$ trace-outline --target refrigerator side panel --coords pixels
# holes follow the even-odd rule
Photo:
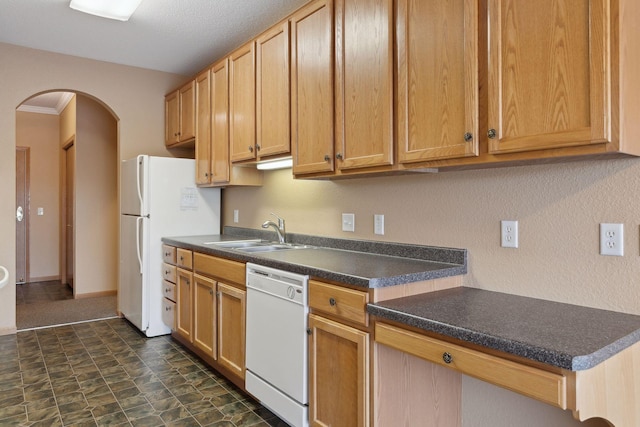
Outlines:
[[[149,221],[143,217],[127,215],[121,215],[120,258],[120,285],[118,295],[120,311],[129,321],[141,330],[145,329],[148,322],[148,316],[146,312],[144,301],[146,296],[144,291],[143,282],[144,272],[143,253],[144,249],[141,240],[143,236],[144,223]],[[143,319],[147,316],[147,320]]]

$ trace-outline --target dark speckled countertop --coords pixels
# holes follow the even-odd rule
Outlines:
[[[458,288],[380,302],[368,305],[368,313],[428,331],[573,371],[589,369],[640,340],[640,316],[561,303],[471,288]]]
[[[376,288],[465,274],[467,270],[467,252],[463,249],[457,249],[385,242],[318,237],[292,233],[287,233],[287,243],[313,246],[309,248],[256,253],[247,253],[232,249],[227,249],[205,243],[212,242],[252,239],[276,240],[275,233],[268,231],[231,227],[225,227],[222,235],[169,237],[162,238],[164,243],[216,256],[220,256],[245,262],[249,262],[342,283],[369,288]]]

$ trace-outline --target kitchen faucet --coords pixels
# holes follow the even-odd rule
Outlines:
[[[262,228],[266,229],[272,227],[277,231],[278,239],[280,244],[284,244],[286,235],[285,226],[285,220],[274,213],[270,214],[278,219],[278,224],[270,220],[266,221],[262,224]]]

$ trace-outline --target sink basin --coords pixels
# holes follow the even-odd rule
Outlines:
[[[283,250],[287,250],[307,248],[309,247],[304,245],[284,244],[262,244],[264,245],[252,246],[254,247],[235,248],[239,251],[248,253],[263,252],[269,252]]]
[[[208,242],[204,242],[205,245],[210,245],[229,249],[233,249],[251,247],[267,244],[270,243],[260,240],[244,240],[240,241],[224,241]]]

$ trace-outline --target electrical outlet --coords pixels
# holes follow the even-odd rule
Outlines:
[[[342,231],[349,232],[354,232],[355,230],[355,214],[351,213],[343,213],[342,216]]]
[[[237,209],[236,208],[233,212],[233,221],[234,223],[238,223],[239,221],[239,210]]]
[[[502,220],[501,223],[501,246],[507,248],[518,248],[518,221],[508,220]]]
[[[623,224],[601,223],[600,226],[600,255],[617,256],[623,256],[624,254],[623,248],[624,244],[623,237]]]
[[[374,214],[374,234],[380,235],[384,235],[384,215],[380,214]]]

